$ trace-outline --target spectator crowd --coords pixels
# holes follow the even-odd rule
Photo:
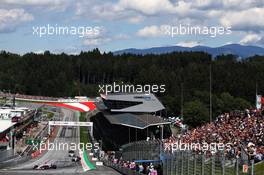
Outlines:
[[[149,162],[141,161],[143,162],[129,161],[123,160],[122,156],[116,159],[115,152],[111,152],[111,153],[104,154],[104,158],[103,156],[104,161],[110,162],[115,166],[113,167],[118,167],[117,169],[118,171],[122,171],[122,169],[125,169],[130,170],[140,175],[140,174],[153,175],[162,175],[162,166],[160,161],[154,162]],[[122,173],[124,173],[123,171]]]
[[[171,143],[179,141],[183,143],[220,143],[228,144],[231,146],[225,149],[225,153],[226,157],[237,157],[241,156],[241,152],[244,151],[247,153],[250,159],[255,159],[256,161],[260,161],[264,160],[264,118],[261,111],[255,110],[246,110],[244,112],[239,111],[228,113],[218,116],[214,122],[206,124],[188,131],[182,134],[177,135],[176,137],[172,136],[171,138],[165,140],[165,143]]]
[[[222,150],[226,158],[242,158],[242,151],[247,156],[248,160],[255,160],[255,162],[259,162],[264,160],[264,118],[261,110],[254,110],[237,111],[223,114],[218,116],[214,122],[204,124],[202,126],[185,131],[177,135],[163,140],[163,142],[157,139],[153,141],[165,144],[172,144],[180,141],[182,143],[200,143],[201,145],[204,143],[210,144],[215,143],[222,143],[225,145],[230,145]],[[132,170],[141,174],[146,174],[151,175],[162,174],[162,165],[158,163],[154,165],[151,163],[135,163],[134,161],[130,161],[122,160],[122,156],[119,160],[114,157],[110,157],[110,161],[114,164]],[[200,154],[204,153],[205,155],[209,156],[218,152],[213,153],[209,150],[204,152],[201,150],[193,150]]]

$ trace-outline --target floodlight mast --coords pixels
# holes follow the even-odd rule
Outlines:
[[[210,109],[209,113],[210,117],[210,124],[212,121],[212,65],[210,62]]]

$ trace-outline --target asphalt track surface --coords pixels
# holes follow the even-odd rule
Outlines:
[[[71,159],[68,154],[69,149],[63,149],[63,145],[58,149],[51,149],[43,153],[40,157],[15,166],[7,169],[0,170],[0,175],[13,175],[17,174],[21,175],[46,174],[78,174],[101,175],[118,175],[119,173],[108,167],[102,166],[96,166],[96,170],[85,172],[84,173],[80,164],[71,162]],[[71,145],[71,143],[75,143],[77,146],[80,141],[80,136],[79,138],[80,128],[78,127],[63,127],[58,128],[57,135],[53,142],[58,145],[68,143],[66,144]],[[63,121],[79,121],[79,118],[74,115],[76,114],[72,111],[67,109],[62,109],[63,114]],[[53,163],[57,165],[58,169],[40,170],[33,170],[34,165],[42,165],[47,163]],[[75,155],[79,154],[76,150]]]

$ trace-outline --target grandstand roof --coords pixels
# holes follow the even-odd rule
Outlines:
[[[111,124],[115,124],[120,125],[131,127],[139,129],[144,129],[150,126],[155,126],[159,125],[170,124],[170,122],[165,121],[161,118],[156,116],[146,114],[142,115],[137,115],[129,113],[121,113],[123,114],[111,115],[105,115],[105,116]]]
[[[0,133],[4,132],[5,131],[17,123],[14,123],[10,120],[0,120]]]
[[[115,112],[134,113],[139,113],[137,112],[144,113],[151,113],[163,110],[166,108],[163,105],[154,94],[150,93],[151,94],[133,93],[113,93],[115,94],[111,94],[105,95],[101,94],[101,96],[104,101],[104,103],[108,101],[112,101],[112,103],[119,102],[122,104],[122,102],[138,102],[138,104],[131,104],[125,107],[125,106],[119,104],[113,105],[109,105],[105,104],[110,110],[111,112]]]

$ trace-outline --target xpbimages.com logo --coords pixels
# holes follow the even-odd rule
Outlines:
[[[76,151],[82,150],[84,147],[84,149],[89,151],[94,150],[99,150],[99,143],[93,143],[95,144],[89,143],[77,143],[79,144],[72,142],[72,143],[53,141],[55,142],[49,142],[49,139],[47,142],[43,142],[43,141],[40,143],[35,142],[32,144],[34,152],[35,151],[40,151],[40,153],[44,152],[45,151],[54,151],[52,150],[59,151],[67,151],[71,150]]]
[[[98,85],[99,89],[99,93],[102,93],[107,95],[109,93],[143,93],[147,94],[154,93],[164,93],[166,90],[165,85],[147,85],[149,84],[143,85],[123,84],[123,82],[119,83],[114,82],[113,84],[102,85]]]
[[[47,24],[48,25],[40,26],[33,26],[32,29],[33,30],[32,34],[41,38],[41,37],[48,36],[62,36],[66,35],[73,36],[77,36],[81,38],[85,37],[98,36],[102,31],[103,30],[102,27],[98,26],[58,26],[57,24],[53,25]]]

